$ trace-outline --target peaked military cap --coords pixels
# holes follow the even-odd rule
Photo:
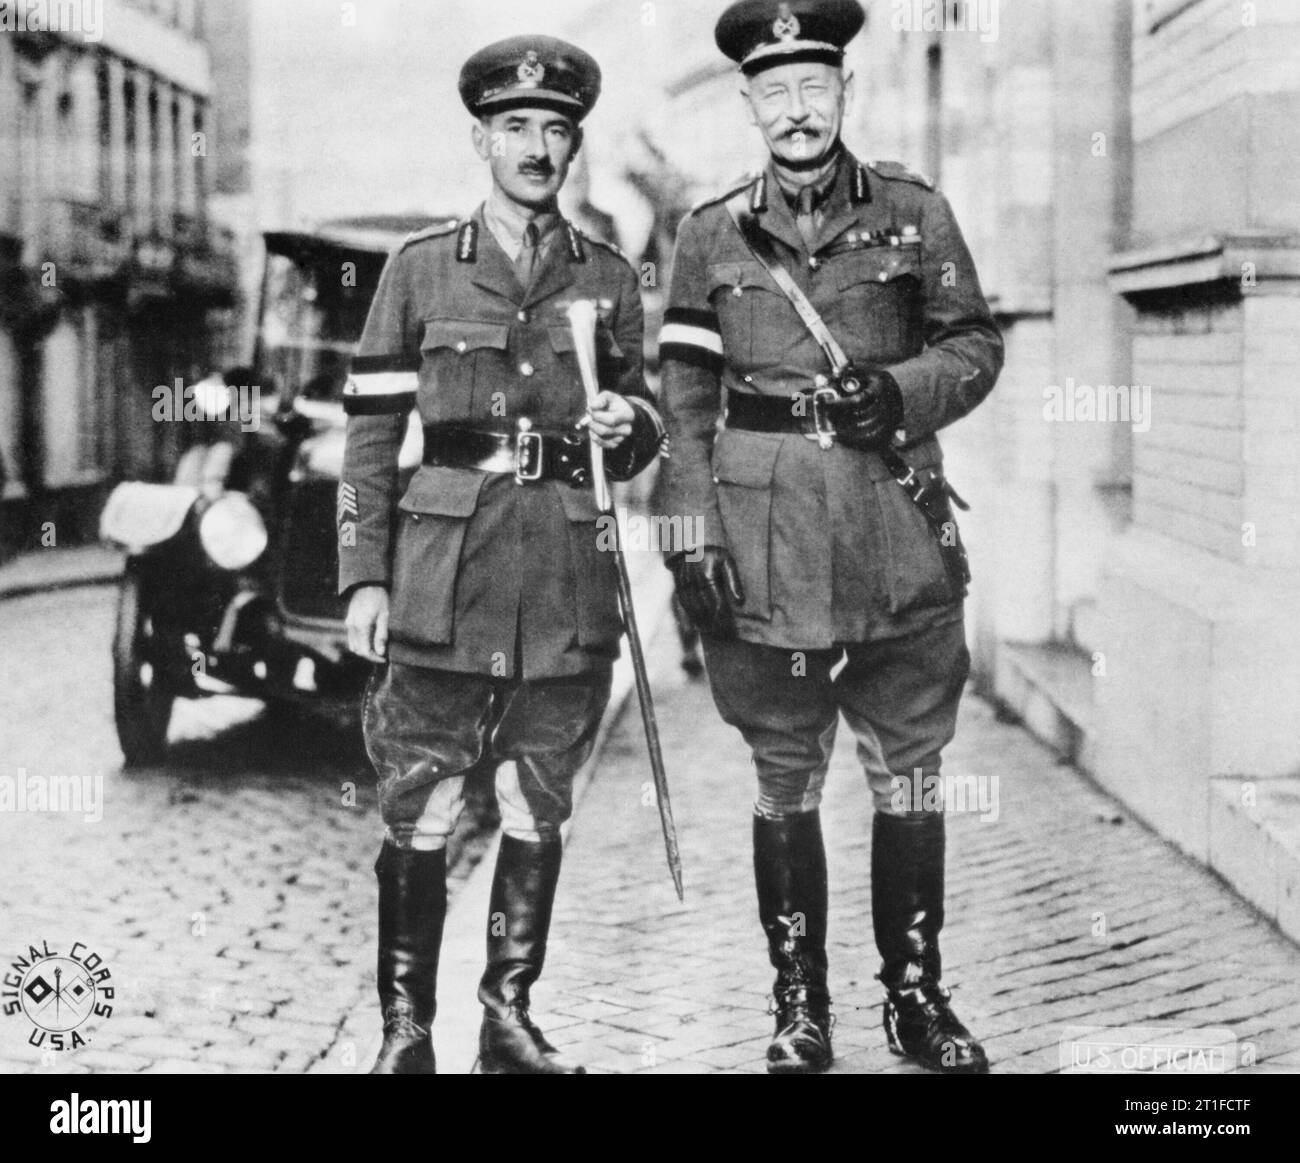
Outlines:
[[[748,76],[767,68],[796,61],[814,60],[834,65],[841,65],[845,46],[862,28],[867,16],[858,0],[739,0],[722,13],[715,30],[715,40],[722,52],[739,63]]]
[[[601,90],[601,71],[596,61],[580,48],[559,39],[537,35],[511,37],[489,45],[473,54],[461,68],[458,88],[463,101],[469,110],[477,116],[514,106],[533,105],[557,109],[581,121],[593,108]]]

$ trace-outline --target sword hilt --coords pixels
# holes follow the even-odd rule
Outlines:
[[[574,348],[589,410],[600,396],[596,359],[596,337],[597,315],[595,304],[589,300],[579,299],[570,304],[567,314],[574,343]],[[590,439],[593,483],[597,504],[603,513],[611,510],[611,504],[608,483],[604,472],[603,449],[595,439],[594,433],[589,433]]]

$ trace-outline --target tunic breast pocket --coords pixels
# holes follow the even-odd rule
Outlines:
[[[880,365],[899,361],[917,354],[923,345],[921,264],[917,246],[870,249],[851,253],[838,261],[834,270],[835,301],[828,321],[852,358],[862,365]]]
[[[782,363],[790,348],[803,337],[802,325],[785,298],[757,261],[736,261],[708,265],[709,301],[718,315],[725,356],[732,366],[744,370],[768,367]]]
[[[504,391],[506,379],[504,357],[509,345],[509,324],[505,322],[433,318],[425,320],[421,351],[426,368],[431,366],[436,390],[432,399],[420,399],[421,413],[425,422],[482,421],[501,414],[500,406],[493,411],[493,393]]]
[[[537,401],[537,418],[544,424],[556,427],[568,426],[585,410],[586,398],[577,360],[573,333],[569,324],[552,324],[549,328],[549,344],[555,366],[550,389],[543,398]],[[602,329],[598,326],[596,333],[598,382],[604,388],[610,388],[614,383],[601,361],[602,343]]]

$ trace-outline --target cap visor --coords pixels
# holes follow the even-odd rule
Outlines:
[[[494,113],[517,108],[537,107],[555,110],[581,119],[587,111],[582,102],[567,94],[552,90],[538,88],[534,89],[511,89],[482,100],[475,105],[473,111],[477,114]]]

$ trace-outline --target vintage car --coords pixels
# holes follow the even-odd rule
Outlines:
[[[194,437],[169,484],[123,482],[111,493],[101,518],[101,536],[127,550],[112,651],[116,729],[128,765],[156,764],[164,755],[174,700],[232,693],[266,700],[355,705],[370,667],[346,650],[345,605],[337,595],[336,505],[345,434],[341,392],[386,255],[407,233],[440,220],[423,217],[349,220],[331,223],[312,233],[266,233],[266,259],[252,365],[210,377],[155,405],[180,411]],[[422,435],[414,414],[399,461],[406,477],[420,464]]]

